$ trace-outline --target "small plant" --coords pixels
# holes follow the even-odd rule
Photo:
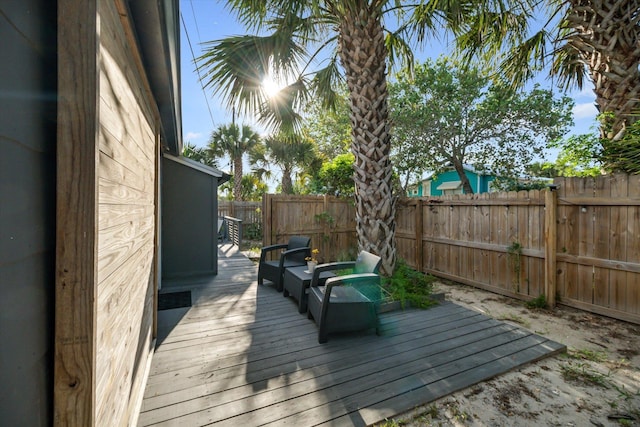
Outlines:
[[[316,262],[317,264],[318,260],[317,257],[320,252],[319,249],[315,248],[311,250],[311,253],[312,255],[308,257],[305,257],[305,261],[310,262]]]
[[[510,267],[514,274],[514,279],[513,281],[516,286],[518,292],[519,290],[521,266],[522,245],[519,242],[515,241],[511,244],[507,248],[508,259]]]
[[[607,361],[607,356],[606,352],[602,351],[595,351],[587,349],[580,349],[568,353],[569,357],[573,359],[584,360],[595,362],[602,363]]]
[[[398,260],[395,271],[392,276],[384,279],[383,286],[386,292],[390,294],[392,299],[400,302],[403,308],[409,303],[414,307],[421,308],[426,308],[436,303],[430,298],[433,291],[433,284],[436,279],[432,276],[426,275],[418,271],[412,269],[402,260]]]
[[[247,224],[244,230],[244,237],[249,240],[261,240],[263,236],[262,228],[262,224],[260,223],[249,223],[251,224]]]
[[[609,388],[609,381],[607,380],[607,376],[595,370],[585,363],[560,365],[561,373],[564,379],[568,381],[581,382],[586,384],[598,386],[607,389]]]
[[[544,294],[540,294],[539,296],[525,303],[525,306],[530,309],[544,309],[548,307],[547,303],[546,298]]]
[[[325,222],[330,226],[332,226],[335,222],[335,218],[328,212],[325,211],[321,213],[314,215],[314,219],[319,223]]]
[[[340,251],[337,255],[336,257],[336,261],[338,262],[347,261],[351,261],[357,258],[358,252],[358,251],[357,247],[352,246],[344,250]]]

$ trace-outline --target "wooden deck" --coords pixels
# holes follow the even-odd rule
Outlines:
[[[163,285],[163,293],[172,290],[192,290],[193,307],[160,311],[158,343],[146,389],[139,425],[216,426],[245,426],[271,425],[312,426],[316,425],[355,426],[370,425],[541,358],[565,351],[564,346],[518,327],[498,321],[449,302],[428,310],[409,310],[381,314],[384,335],[378,337],[372,332],[330,336],[328,344],[318,345],[316,325],[298,312],[296,303],[269,286],[257,286],[257,268],[251,261],[227,247],[222,247],[220,257],[220,273],[217,277]]]

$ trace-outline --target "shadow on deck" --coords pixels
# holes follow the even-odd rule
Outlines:
[[[139,425],[164,425],[195,426],[212,424],[233,426],[282,425],[302,426],[325,425],[363,426],[378,422],[523,365],[566,350],[564,346],[518,327],[501,322],[449,302],[428,310],[407,310],[381,314],[383,336],[377,336],[372,332],[331,336],[328,343],[320,345],[317,341],[317,329],[313,321],[298,313],[296,304],[268,285],[257,286],[257,266],[228,245],[220,248],[218,276],[163,284],[163,291],[191,289],[193,307],[159,311],[159,339],[145,393]]]

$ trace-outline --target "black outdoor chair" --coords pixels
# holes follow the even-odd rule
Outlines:
[[[258,284],[262,286],[264,278],[274,283],[277,290],[282,292],[282,285],[284,270],[289,267],[306,265],[305,257],[311,257],[310,238],[305,236],[292,236],[287,244],[278,244],[267,246],[262,248],[260,258],[258,273]],[[279,259],[275,260],[266,260],[267,254],[276,250],[281,250]]]
[[[358,256],[357,260],[352,262],[341,262],[318,265],[314,270],[308,294],[308,317],[313,318],[318,326],[318,343],[323,343],[327,341],[329,333],[357,331],[373,328],[379,333],[377,307],[381,298],[380,291],[380,277],[378,273],[381,261],[379,257],[363,250]],[[319,286],[319,278],[321,271],[342,270],[353,267],[353,274],[335,277],[327,279],[324,286]]]

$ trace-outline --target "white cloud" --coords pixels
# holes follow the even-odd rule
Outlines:
[[[585,84],[582,89],[583,90],[577,91],[575,91],[570,94],[574,99],[580,99],[585,100],[589,99],[591,100],[595,100],[595,95],[593,89],[593,85],[587,84]]]
[[[590,102],[588,103],[584,103],[576,104],[573,110],[574,119],[580,119],[587,118],[594,119],[598,113],[594,103]]]
[[[184,136],[184,140],[187,141],[193,142],[193,140],[197,140],[198,139],[202,136],[202,133],[190,132],[189,132],[185,135]]]

